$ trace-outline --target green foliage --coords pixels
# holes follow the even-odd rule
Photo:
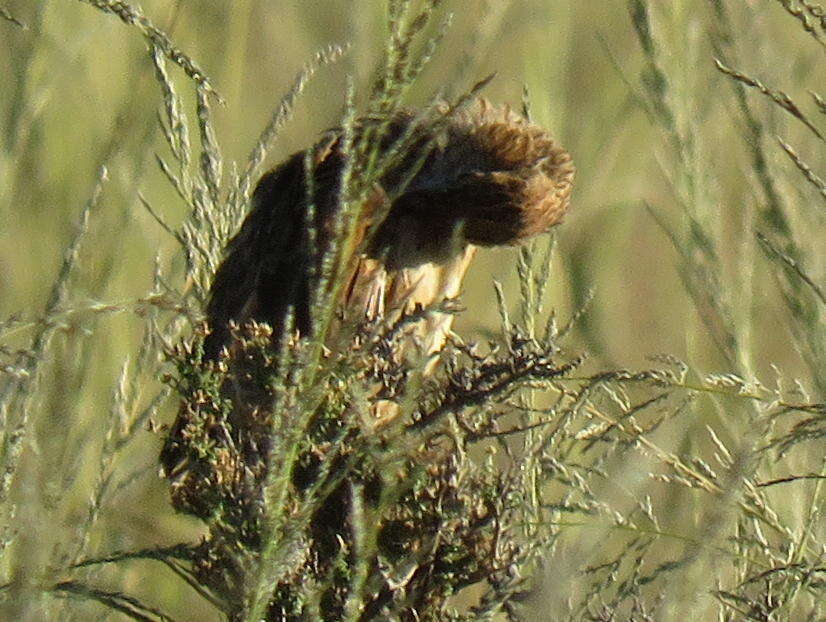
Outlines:
[[[826,401],[824,313],[824,95],[816,91],[826,32],[823,7],[803,0],[580,3],[453,2],[393,0],[370,9],[332,0],[284,10],[270,27],[271,8],[252,0],[204,5],[85,0],[79,4],[6,2],[0,9],[6,72],[0,157],[1,266],[0,297],[0,562],[2,619],[274,619],[783,620],[823,618]],[[358,142],[353,124],[362,113],[386,119],[403,104],[420,103],[430,124],[444,119],[433,93],[459,106],[483,86],[491,98],[518,100],[524,86],[533,119],[556,130],[579,164],[578,196],[556,244],[536,241],[505,262],[498,252],[483,257],[458,319],[467,339],[448,343],[432,376],[419,359],[387,363],[405,331],[381,323],[353,327],[332,354],[317,340],[273,351],[265,325],[237,328],[234,350],[216,363],[200,356],[202,306],[224,247],[247,212],[250,191],[265,162],[312,143],[324,124],[340,124],[348,144],[340,227],[315,296],[322,336],[332,333],[341,271],[357,248],[354,231],[365,194],[409,142],[381,155],[382,125]],[[251,415],[227,397],[226,383],[240,383],[263,408]],[[389,391],[400,411],[381,426],[373,413]],[[413,324],[434,313],[458,312],[452,301],[399,320]],[[275,68],[309,60],[288,88]],[[326,33],[340,22],[351,25],[338,39],[350,47],[331,45]],[[498,78],[465,85],[465,75],[487,76],[495,68]],[[160,443],[167,480],[156,478]]]

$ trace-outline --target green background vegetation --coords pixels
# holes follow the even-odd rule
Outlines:
[[[811,14],[805,24],[792,13],[798,4],[769,0],[712,0],[583,2],[578,0],[444,1],[437,16],[453,14],[451,27],[408,99],[422,105],[439,92],[455,96],[495,70],[484,97],[520,108],[525,88],[535,122],[547,128],[572,153],[578,172],[571,211],[558,231],[548,302],[563,322],[584,308],[564,349],[590,355],[582,375],[608,369],[646,369],[652,355],[668,354],[686,363],[695,400],[652,436],[636,459],[606,464],[605,504],[650,498],[663,530],[649,566],[680,559],[680,578],[665,580],[659,619],[741,617],[712,593],[738,574],[729,554],[715,552],[732,534],[723,528],[746,482],[825,472],[823,440],[815,433],[783,457],[761,451],[772,402],[821,404],[826,386],[822,296],[814,286],[826,276],[826,191],[801,173],[801,163],[826,177],[824,140],[770,98],[718,71],[713,59],[790,95],[813,125],[826,131],[823,112],[808,91],[823,90],[826,31]],[[188,213],[155,162],[169,153],[156,119],[164,102],[139,30],[80,1],[3,1],[0,7],[26,26],[0,19],[0,319],[4,396],[11,394],[37,335],[45,331],[50,339],[24,396],[3,403],[8,438],[24,411],[28,431],[3,518],[16,530],[2,565],[8,580],[39,586],[72,559],[196,539],[200,525],[172,512],[156,466],[161,435],[148,430],[150,419],[160,425],[174,418],[174,398],[149,408],[162,383],[138,355],[147,321],[167,322],[164,310],[146,301],[157,263],[171,288],[179,288],[183,265],[177,243],[143,207],[141,197],[174,228]],[[323,46],[350,43],[349,52],[313,77],[266,159],[271,165],[311,143],[343,116],[349,79],[362,105],[386,45],[386,9],[380,1],[145,0],[143,13],[202,67],[226,103],[211,107],[225,165],[244,161],[278,102],[302,66]],[[535,610],[585,618],[583,609],[568,614],[564,604],[593,588],[579,571],[633,545],[600,517],[566,515],[572,526],[550,558]],[[766,501],[789,532],[770,548],[791,562],[823,566],[822,482],[814,478],[765,489]],[[495,335],[500,322],[491,279],[500,280],[512,300],[518,297],[514,249],[483,250],[470,271],[457,331],[470,339]],[[165,571],[145,561],[98,572],[96,582],[162,604],[174,619],[209,619],[211,609]],[[717,449],[707,425],[736,458],[722,496],[651,479],[664,454],[712,462]],[[84,205],[95,195],[102,165],[108,170],[60,305],[47,308]],[[25,615],[83,619],[101,608],[46,598],[27,600]],[[773,619],[816,610],[807,583],[800,581],[790,604]],[[195,98],[181,70],[169,64],[187,113],[194,117]],[[806,417],[800,412],[775,418],[773,439]],[[781,148],[778,137],[794,149],[799,165]],[[649,32],[639,12],[647,6]]]

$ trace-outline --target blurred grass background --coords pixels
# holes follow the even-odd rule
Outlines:
[[[698,373],[738,373],[813,389],[821,382],[796,338],[774,266],[759,250],[753,235],[768,204],[731,80],[716,70],[713,61],[723,48],[732,66],[792,95],[810,114],[818,114],[806,91],[824,85],[823,49],[777,1],[688,0],[650,5],[658,63],[670,80],[667,96],[677,130],[691,147],[681,154],[668,131],[640,105],[647,62],[628,9],[638,3],[561,0],[444,2],[440,14],[453,13],[451,29],[411,95],[411,104],[427,102],[435,93],[457,94],[494,70],[497,74],[484,96],[519,107],[526,88],[535,122],[549,129],[572,154],[579,170],[571,212],[559,231],[550,304],[565,319],[593,297],[567,346],[572,353],[589,352],[591,369],[645,367],[649,356],[666,353],[687,362]],[[171,513],[164,484],[155,474],[160,435],[142,430],[112,464],[99,464],[123,364],[135,360],[145,320],[135,304],[152,289],[156,257],[163,266],[176,261],[176,243],[141,206],[139,193],[173,226],[183,220],[186,208],[157,169],[154,153],[167,153],[156,119],[161,99],[144,42],[130,27],[82,2],[3,0],[2,7],[26,26],[0,19],[0,141],[0,318],[13,318],[2,326],[4,352],[26,347],[46,303],[64,251],[103,165],[108,172],[72,282],[71,296],[41,375],[30,435],[14,496],[28,543],[14,553],[35,568],[87,518],[89,483],[116,473],[130,474],[101,510],[87,550],[98,552],[174,543],[198,534],[198,524]],[[314,78],[267,159],[272,164],[307,146],[342,117],[348,75],[363,101],[386,38],[384,2],[309,0],[269,3],[256,0],[145,0],[144,13],[205,70],[227,104],[215,108],[216,127],[225,162],[243,161],[278,101],[304,63],[327,44],[352,44],[349,54]],[[773,138],[780,134],[814,170],[826,171],[823,145],[807,128],[755,92],[747,93],[748,106],[761,125],[769,174],[784,202],[791,230],[813,275],[823,275],[824,205]],[[685,205],[712,237],[719,252],[716,277],[738,332],[737,370],[715,341],[683,279],[685,264],[658,220],[688,241]],[[499,321],[491,283],[495,277],[516,297],[514,249],[481,252],[467,281],[458,333],[477,338],[497,330]],[[749,427],[743,407],[700,400],[691,416],[661,439],[673,451],[689,449],[707,422],[729,441]],[[202,619],[197,598],[168,598],[177,587],[159,572],[137,563],[109,579],[126,590],[175,604],[171,612],[185,619]],[[149,377],[143,385],[125,387],[141,405],[161,386]],[[682,517],[691,533],[714,508],[700,506]],[[546,602],[553,607],[568,595],[550,579]],[[160,424],[171,421],[176,406],[171,399],[152,417]],[[643,476],[627,467],[623,486],[640,490]],[[724,4],[731,22],[728,42],[717,9]],[[801,488],[802,509],[813,491]],[[185,90],[185,104],[194,111],[194,98]],[[795,514],[794,495],[786,509]]]

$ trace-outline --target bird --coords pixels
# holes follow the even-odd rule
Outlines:
[[[343,129],[331,129],[311,146],[293,154],[261,178],[253,192],[248,215],[229,244],[214,277],[206,307],[206,327],[201,364],[209,370],[205,384],[181,382],[183,401],[160,454],[162,473],[169,479],[174,507],[208,521],[210,533],[194,554],[194,575],[241,610],[247,587],[241,555],[260,547],[262,488],[273,454],[274,426],[290,420],[278,417],[277,392],[287,386],[272,382],[274,369],[250,369],[273,358],[238,343],[245,327],[270,340],[278,353],[302,340],[331,339],[353,324],[392,323],[459,296],[464,276],[479,248],[519,244],[558,225],[569,209],[575,171],[571,156],[545,130],[510,109],[479,98],[462,109],[439,105],[434,118],[411,109],[362,116]],[[350,486],[332,475],[333,486],[319,499],[307,526],[307,545],[293,565],[304,579],[336,581],[330,561],[347,559],[342,542],[352,530],[348,527]],[[392,421],[402,421],[399,394],[369,364],[357,391],[371,406],[355,419],[349,393],[338,423],[370,434]],[[315,442],[297,461],[290,479],[297,490],[326,490],[313,488],[316,477],[325,477],[319,462],[330,459],[330,470],[342,468],[335,444],[350,436],[321,416],[301,433]],[[437,355],[451,336],[453,313],[423,312],[389,353],[388,376],[405,367],[407,354]],[[359,192],[347,197],[348,184],[363,172],[354,160],[372,153],[379,170]],[[330,300],[335,311],[332,334],[320,335],[318,292]],[[342,229],[350,231],[350,248],[341,248]],[[329,278],[329,255],[335,255],[335,278]],[[346,372],[355,378],[359,370],[351,365]],[[336,582],[327,590],[335,602]],[[372,473],[369,461],[357,468]],[[284,594],[291,595],[291,585],[284,583]]]
[[[342,317],[354,322],[391,318],[459,296],[463,278],[478,248],[521,243],[558,225],[568,210],[575,172],[571,156],[544,130],[506,106],[496,106],[481,97],[459,111],[442,106],[443,123],[426,123],[414,109],[400,109],[387,116],[366,116],[354,122],[349,138],[351,146],[371,135],[379,135],[379,155],[390,157],[395,147],[407,137],[408,150],[387,167],[365,197],[357,225],[358,249],[344,267],[337,303]],[[290,331],[301,337],[313,337],[313,295],[323,269],[322,261],[334,240],[341,207],[342,176],[348,164],[348,134],[340,128],[326,132],[311,148],[295,153],[262,177],[252,195],[250,212],[230,243],[215,275],[206,310],[209,332],[203,345],[206,359],[216,359],[232,342],[232,326],[253,322],[270,325],[273,340],[280,344]],[[418,332],[424,352],[437,352],[450,332],[453,314],[428,315]]]

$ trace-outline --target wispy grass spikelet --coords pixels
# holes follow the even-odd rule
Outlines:
[[[826,200],[826,184],[798,154],[791,146],[780,138],[778,138],[778,142],[783,149],[798,169],[803,174],[806,179],[818,192],[823,199]]]
[[[816,136],[822,141],[826,141],[826,139],[817,127],[794,102],[791,97],[782,91],[775,89],[771,89],[757,79],[735,70],[726,65],[718,59],[715,59],[715,65],[720,72],[744,84],[749,87],[754,88],[767,97],[774,103],[797,119],[802,123]]]
[[[795,0],[777,0],[782,6],[786,12],[799,21],[803,29],[816,41],[823,47],[826,48],[826,43],[823,39],[823,31],[825,30],[824,9],[818,5],[810,3],[805,0],[796,0],[800,3],[795,5]]]
[[[337,61],[341,56],[347,52],[348,46],[333,45],[318,52],[313,59],[296,77],[291,87],[282,98],[262,132],[248,157],[243,171],[237,180],[234,192],[233,202],[236,208],[248,199],[251,185],[265,157],[283,126],[292,114],[297,99],[305,89],[307,83],[320,68]]]
[[[148,45],[156,47],[171,61],[183,69],[187,76],[199,84],[211,95],[222,101],[220,95],[212,88],[210,79],[195,61],[175,46],[169,36],[151,22],[144,14],[139,5],[122,0],[79,0],[95,7],[102,11],[115,15],[128,25],[136,27],[147,41]]]
[[[66,303],[70,281],[76,270],[80,251],[89,231],[91,219],[99,207],[104,185],[108,175],[106,167],[101,167],[91,195],[81,212],[72,238],[65,249],[61,264],[47,300],[41,321],[35,329],[28,352],[20,359],[19,372],[11,381],[5,384],[0,392],[0,407],[7,413],[15,412],[16,420],[12,421],[6,419],[0,451],[0,464],[2,468],[2,478],[0,482],[0,500],[5,501],[12,486],[23,444],[29,429],[34,397],[41,377],[39,373],[51,340],[60,324],[53,320],[63,311],[62,306]]]

